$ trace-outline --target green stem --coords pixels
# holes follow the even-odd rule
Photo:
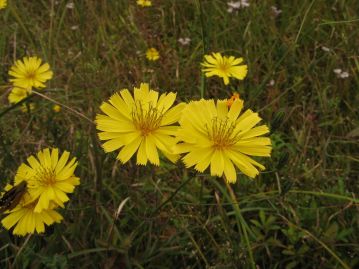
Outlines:
[[[11,106],[0,112],[0,118],[2,117],[9,112],[19,106],[32,98],[33,98],[33,95],[29,95],[29,96],[25,98],[17,103]]]
[[[235,211],[237,219],[238,223],[239,221],[240,227],[239,227],[243,232],[243,233],[246,245],[247,245],[247,250],[249,255],[251,266],[254,269],[256,269],[256,265],[254,259],[252,249],[248,235],[247,230],[247,226],[245,221],[241,213],[241,211],[234,192],[232,188],[228,182],[224,179],[231,198],[233,203],[233,207]]]
[[[154,215],[163,207],[169,202],[170,202],[177,193],[191,180],[193,179],[190,177],[184,181],[171,195],[168,199],[165,200],[161,205],[156,208],[152,214],[153,215]]]
[[[309,194],[312,195],[328,197],[337,199],[350,201],[355,203],[359,203],[359,199],[357,199],[341,195],[339,195],[331,193],[326,193],[311,191],[292,190],[291,190],[290,189],[289,193]]]
[[[207,50],[207,37],[205,29],[205,24],[204,20],[203,11],[201,0],[196,0],[196,5],[199,12],[200,21],[201,27],[202,48],[202,54],[203,56],[206,54]],[[200,97],[203,98],[206,91],[206,81],[204,73],[202,71],[201,76],[200,93]]]
[[[338,255],[336,255],[334,251],[330,248],[323,242],[307,230],[291,222],[286,218],[283,216],[279,214],[279,216],[283,218],[288,224],[303,232],[308,236],[318,243],[329,253],[341,264],[343,268],[347,269],[351,269],[350,268]]]
[[[28,30],[23,21],[17,12],[16,8],[11,4],[9,5],[9,9],[13,16],[19,24],[20,26],[23,30],[25,34],[28,38],[31,44],[34,49],[36,47],[31,34]]]

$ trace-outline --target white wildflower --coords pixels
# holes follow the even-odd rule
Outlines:
[[[282,10],[279,9],[275,6],[271,6],[271,9],[274,15],[277,16],[282,13]]]
[[[336,69],[333,70],[333,71],[337,76],[337,78],[341,78],[344,79],[349,77],[349,73],[346,71],[341,70],[343,69],[338,68]]]
[[[228,7],[227,12],[232,13],[234,11],[238,11],[238,9],[246,7],[249,7],[250,5],[248,1],[250,0],[239,0],[241,1],[237,1],[235,2],[233,1],[227,2]]]
[[[70,9],[74,9],[74,3],[72,2],[70,2],[66,4],[66,8]]]
[[[183,38],[179,38],[178,41],[180,44],[184,46],[189,45],[189,44],[191,41],[191,39],[187,37]]]

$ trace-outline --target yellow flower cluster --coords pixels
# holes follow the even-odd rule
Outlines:
[[[38,152],[36,156],[31,156],[27,158],[27,163],[20,164],[14,182],[14,186],[9,185],[4,189],[8,191],[1,196],[0,201],[5,208],[7,216],[1,220],[2,225],[8,230],[13,228],[13,234],[23,236],[27,234],[42,233],[45,231],[45,225],[50,225],[56,222],[60,222],[63,218],[55,209],[63,206],[69,200],[68,193],[72,193],[76,185],[80,185],[80,179],[74,175],[74,171],[77,166],[76,158],[69,159],[70,154],[66,151],[60,155],[58,149],[51,149],[47,148]]]
[[[163,157],[173,162],[181,158],[187,168],[192,167],[203,173],[208,167],[212,176],[223,177],[228,183],[235,183],[237,179],[237,169],[247,176],[253,178],[266,168],[252,157],[270,157],[272,147],[270,138],[262,136],[269,133],[269,128],[265,125],[257,126],[261,119],[258,114],[249,109],[243,110],[244,103],[237,92],[230,99],[218,100],[213,99],[176,103],[176,93],[170,92],[161,94],[146,83],[141,83],[139,87],[134,87],[133,92],[123,89],[113,95],[100,106],[101,113],[97,114],[95,121],[99,139],[103,142],[102,146],[105,152],[117,152],[117,159],[125,164],[136,154],[136,164],[143,165],[150,163],[159,166]],[[0,221],[6,229],[13,229],[14,234],[23,236],[27,234],[44,232],[45,226],[61,221],[62,217],[56,210],[69,200],[68,193],[72,193],[81,180],[73,174],[77,165],[76,158],[69,159],[69,153],[65,151],[61,156],[57,150],[47,148],[38,152],[36,156],[30,156],[18,169],[13,186],[8,185],[0,198],[0,211],[5,211],[6,216]],[[9,72],[14,87],[9,95],[9,103],[17,103],[30,94],[33,88],[40,89],[45,87],[45,82],[53,77],[50,66],[37,57],[24,57],[13,65]],[[243,59],[230,56],[223,56],[218,52],[211,55],[205,55],[202,70],[207,77],[218,76],[223,79],[224,85],[228,84],[231,77],[243,80],[247,73],[247,65],[242,65]],[[155,48],[151,48],[145,53],[148,60],[155,61],[159,59],[159,53]],[[150,1],[137,1],[138,5],[147,6],[151,5]],[[59,105],[54,105],[52,109],[56,113],[62,109]],[[24,107],[25,111],[33,109],[32,103]]]
[[[270,129],[265,125],[256,126],[261,120],[258,114],[249,109],[242,113],[243,103],[238,94],[229,100],[207,100],[193,101],[188,104],[180,103],[171,108],[175,101],[176,94],[172,93],[159,95],[159,92],[150,89],[148,84],[142,83],[139,88],[135,87],[133,97],[127,89],[114,94],[108,101],[103,103],[100,108],[104,114],[97,114],[96,123],[100,140],[107,141],[102,144],[105,152],[119,151],[117,158],[124,164],[137,152],[137,165],[146,165],[148,161],[156,165],[160,165],[160,158],[158,150],[166,157],[173,162],[180,158],[181,154],[187,153],[182,159],[187,167],[195,166],[196,171],[202,172],[210,166],[211,175],[220,176],[224,175],[226,180],[232,183],[236,182],[237,175],[235,167],[250,177],[254,177],[265,167],[248,156],[270,156],[271,148],[271,142],[269,138],[260,136],[268,133]]]

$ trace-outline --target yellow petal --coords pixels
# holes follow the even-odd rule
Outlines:
[[[222,176],[224,169],[224,160],[223,155],[221,150],[214,150],[211,161],[211,167],[210,165],[211,175],[214,176]]]
[[[64,151],[59,160],[56,166],[55,171],[56,174],[63,169],[63,168],[66,164],[68,160],[70,153],[66,151]]]
[[[231,106],[230,111],[229,109],[228,115],[227,115],[230,120],[235,121],[238,117],[243,107],[243,100],[239,99],[236,99]]]
[[[129,144],[123,147],[117,157],[117,159],[121,160],[122,163],[126,163],[133,155],[135,153],[139,146],[142,141],[142,137],[139,136]]]
[[[218,100],[217,103],[217,114],[219,118],[223,118],[227,117],[228,110],[227,101],[227,100]]]
[[[152,136],[147,136],[146,139],[146,153],[148,158],[151,163],[158,166],[160,162],[157,149],[155,145],[154,140],[150,137]]]
[[[225,157],[224,160],[224,169],[225,179],[230,183],[235,183],[237,178],[236,172],[235,168],[233,164],[229,158]]]
[[[148,160],[146,150],[146,139],[143,139],[139,147],[137,154],[137,164],[140,165],[146,165]]]

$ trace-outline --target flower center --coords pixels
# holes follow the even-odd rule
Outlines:
[[[46,186],[51,186],[55,184],[56,182],[56,176],[54,171],[50,168],[45,168],[41,167],[43,168],[38,169],[35,176],[35,180],[37,180],[41,185]]]
[[[146,104],[140,103],[139,101],[135,103],[135,107],[132,113],[132,116],[133,122],[137,130],[141,132],[142,136],[146,136],[148,135],[159,128],[161,124],[161,122],[163,115],[164,114],[151,104]]]
[[[26,74],[26,78],[30,80],[34,80],[36,76],[36,72],[34,71],[30,71]]]
[[[228,73],[228,71],[230,67],[230,65],[225,61],[222,62],[218,64],[218,68],[221,72],[226,73]]]
[[[212,123],[211,128],[207,128],[208,135],[213,144],[213,147],[218,150],[225,149],[235,144],[239,139],[234,133],[235,126],[236,125],[227,118],[221,119],[217,117],[216,117],[212,119]]]

